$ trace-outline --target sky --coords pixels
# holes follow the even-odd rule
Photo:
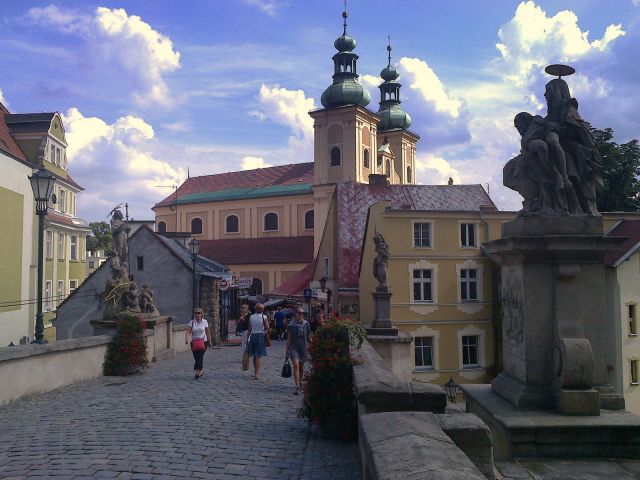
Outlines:
[[[138,220],[154,218],[151,208],[188,177],[247,169],[313,161],[313,123],[307,112],[321,107],[320,95],[332,82],[334,41],[342,32],[343,0],[144,0],[115,2],[0,0],[0,101],[13,113],[57,111],[62,115],[66,133],[70,175],[85,188],[78,201],[78,215],[88,221],[102,221],[116,204],[128,202],[130,215]],[[502,185],[502,167],[519,152],[520,141],[512,119],[520,110],[545,115],[544,84],[552,78],[543,72],[547,64],[566,63],[576,68],[576,74],[565,78],[579,103],[581,116],[597,128],[613,128],[618,144],[640,137],[640,61],[640,0],[541,0],[520,2],[508,0],[349,0],[348,33],[357,40],[358,71],[373,100],[367,108],[378,111],[380,71],[387,63],[387,37],[391,36],[392,62],[400,72],[402,106],[414,118],[410,129],[422,137],[417,146],[417,182],[421,184],[468,183],[483,184],[500,210],[520,210],[522,197]]]

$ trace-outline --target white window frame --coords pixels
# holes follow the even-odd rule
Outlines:
[[[61,188],[59,192],[58,203],[59,211],[62,213],[66,213],[66,209],[67,205],[66,200],[66,190],[62,189]]]
[[[639,373],[638,368],[638,359],[634,358],[633,358],[629,360],[629,368],[630,366],[629,372],[630,376],[629,377],[629,381],[630,385],[636,386],[640,384],[640,382],[638,376]]]
[[[406,287],[409,293],[410,310],[419,315],[428,315],[438,310],[438,264],[432,263],[425,259],[420,259],[418,262],[408,264],[407,277],[407,285]],[[417,269],[426,270],[431,270],[432,274],[431,279],[431,288],[432,302],[416,301],[415,302],[413,288],[413,271]]]
[[[70,279],[69,282],[69,294],[70,294],[78,288],[78,280],[76,279]]]
[[[48,260],[53,258],[53,231],[49,230],[45,230],[45,256]]]
[[[56,299],[55,301],[56,307],[60,305],[64,299],[65,297],[65,284],[64,280],[58,280],[57,283],[56,295]]]
[[[477,335],[463,335],[461,338],[462,362],[462,368],[476,368],[480,367],[480,337]],[[475,362],[465,363],[464,356],[465,358],[465,349],[469,350],[468,356],[471,360],[471,350],[472,346],[475,350]]]
[[[474,268],[461,268],[460,271],[460,279],[459,277],[461,295],[459,300],[463,303],[477,303],[479,295],[478,294],[478,270]],[[475,298],[471,298],[472,289],[471,287],[473,284],[475,287]]]
[[[312,209],[305,211],[305,212],[303,216],[303,229],[306,230],[313,230],[315,226],[315,214],[313,209]],[[308,228],[307,225],[307,216],[310,212],[313,216],[313,222],[314,226]]]
[[[461,263],[456,264],[457,287],[457,292],[458,310],[468,314],[476,313],[480,311],[484,308],[483,304],[484,300],[484,266],[483,262],[472,259],[468,259]],[[462,270],[476,270],[476,289],[477,299],[472,301],[462,300]]]
[[[236,234],[240,233],[240,219],[239,215],[233,214],[228,214],[225,218],[225,234]],[[236,231],[232,231],[228,230],[228,222],[230,217],[233,217],[231,216],[236,217],[237,223],[237,229]]]
[[[626,307],[628,323],[628,336],[638,336],[637,321],[637,303],[626,303]]]
[[[424,351],[429,349],[430,355],[430,364],[424,365],[426,364],[419,365],[416,362],[415,366],[416,370],[434,370],[434,352],[435,354],[434,346],[435,340],[433,336],[418,336],[414,338],[414,359],[418,359],[418,350],[422,351],[422,360],[424,360]],[[425,338],[429,340],[429,345],[422,344]],[[419,338],[421,345],[418,345]]]
[[[433,303],[433,282],[434,274],[433,270],[424,268],[412,268],[411,287],[412,303]],[[416,283],[420,285],[420,293],[422,297],[424,294],[424,287],[427,283],[429,286],[430,299],[423,299],[425,298],[417,299],[415,297],[415,287]],[[421,272],[419,279],[415,277],[415,272]],[[429,272],[428,277],[423,277],[424,272]]]
[[[483,329],[473,326],[469,326],[465,328],[458,330],[457,335],[459,362],[459,367],[461,371],[477,370],[486,368],[486,353],[485,349],[486,337],[486,333]],[[476,364],[464,365],[463,360],[463,336],[474,336],[478,337],[477,361],[480,363]]]
[[[65,253],[66,243],[65,234],[63,233],[58,233],[58,259],[63,261],[66,257],[66,251]]]
[[[268,212],[264,214],[263,219],[262,225],[263,229],[263,232],[276,232],[280,230],[280,226],[279,215],[277,212]],[[269,215],[272,214],[276,216],[277,225],[277,229],[271,229],[267,230],[266,227],[266,219],[267,215]]]
[[[460,225],[460,240],[459,238],[461,248],[478,248],[478,227],[477,223],[462,222],[458,225]],[[473,231],[473,243],[469,243],[469,231]]]
[[[44,304],[45,310],[49,311],[53,309],[52,298],[52,285],[53,285],[51,280],[46,280],[45,283],[44,300]]]
[[[433,221],[413,221],[411,229],[411,244],[412,248],[423,249],[433,249],[434,245],[433,238]],[[428,225],[428,245],[416,245],[416,225]],[[419,239],[422,240],[422,237]],[[422,230],[420,233],[422,234]]]
[[[79,244],[78,246],[79,241],[77,235],[70,235],[70,255],[69,259],[72,260],[77,261],[78,259],[78,250]]]

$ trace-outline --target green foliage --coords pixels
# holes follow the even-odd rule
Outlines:
[[[597,196],[597,209],[602,212],[621,211],[640,211],[640,156],[640,148],[636,139],[621,145],[613,141],[614,132],[610,127],[604,130],[592,129],[595,139],[597,148],[602,158],[604,189]]]
[[[88,225],[92,229],[92,234],[87,239],[87,250],[90,251],[104,250],[107,255],[111,252],[112,246],[112,239],[111,226],[106,222],[102,221],[100,222],[93,222]]]
[[[354,440],[357,436],[357,401],[353,392],[353,377],[352,366],[356,363],[351,355],[349,343],[359,348],[365,336],[364,328],[354,320],[336,318],[331,320],[314,334],[310,351],[312,368],[306,377],[303,406],[300,411],[301,416],[318,425],[324,433],[338,436],[345,440]]]
[[[109,376],[126,375],[135,371],[142,369],[148,365],[148,361],[147,342],[144,336],[145,326],[145,322],[134,315],[128,314],[120,314],[117,319],[117,332],[108,348],[103,365],[103,371],[104,375]]]

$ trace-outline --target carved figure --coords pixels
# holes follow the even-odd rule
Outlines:
[[[156,308],[154,304],[153,297],[153,293],[146,284],[144,284],[139,294],[139,307],[141,312],[146,313],[152,313],[156,312]]]
[[[129,312],[140,312],[139,302],[136,283],[130,282],[128,290],[124,293],[123,298],[123,302],[125,310]]]
[[[582,120],[577,110],[578,102],[570,96],[568,86],[564,80],[558,78],[547,82],[545,94],[547,100],[548,112],[545,118],[522,112],[515,116],[514,124],[521,135],[521,153],[506,164],[503,171],[503,185],[519,192],[524,197],[522,215],[548,214],[553,215],[596,215],[596,188],[602,185],[601,168],[599,164],[599,156],[588,124]],[[567,71],[574,72],[567,67]]]
[[[376,233],[373,238],[375,246],[376,256],[373,263],[373,275],[379,282],[378,290],[388,290],[387,278],[388,276],[388,264],[389,250],[384,238],[381,233]]]
[[[124,267],[128,273],[128,232],[131,230],[124,220],[124,217],[120,210],[116,208],[113,212],[112,218],[110,222],[112,233],[112,246],[113,250],[112,265],[113,268]]]

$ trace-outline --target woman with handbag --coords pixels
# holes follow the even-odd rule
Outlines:
[[[300,393],[304,364],[311,341],[310,333],[310,324],[304,318],[304,309],[300,306],[295,309],[295,318],[288,324],[287,331],[286,359],[290,359],[293,365],[293,374],[296,385],[294,393],[296,396]]]
[[[191,348],[195,363],[194,364],[195,379],[200,378],[203,374],[203,358],[207,347],[212,337],[207,320],[203,318],[203,310],[197,307],[194,311],[194,317],[189,324],[185,336],[185,344],[188,344],[189,335],[191,338]]]
[[[268,335],[269,329],[267,318],[263,313],[264,311],[264,305],[259,303],[255,305],[255,313],[249,319],[248,331],[247,352],[253,359],[255,379],[260,379],[260,367],[261,357],[267,355],[266,346],[266,335]]]

